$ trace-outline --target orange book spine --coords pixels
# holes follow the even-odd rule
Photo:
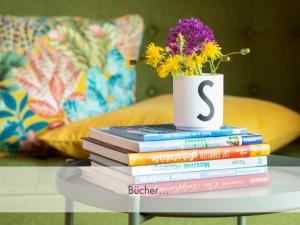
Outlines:
[[[254,157],[259,156],[265,156],[270,154],[270,144],[257,144],[255,145],[248,145],[236,146],[220,147],[197,149],[176,150],[168,151],[149,152],[143,153],[128,153],[129,161],[128,165],[131,166],[151,165],[158,164],[167,164],[172,163],[191,162],[195,161],[216,160],[234,158]]]

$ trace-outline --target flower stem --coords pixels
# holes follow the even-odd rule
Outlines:
[[[218,70],[219,66],[222,61],[222,58],[224,57],[221,57],[218,62],[215,68],[215,72]]]
[[[211,74],[214,74],[216,71],[215,65],[214,65],[213,61],[210,60],[208,61],[209,65]]]
[[[212,60],[213,73],[216,73],[216,69],[213,61]]]
[[[202,70],[200,66],[198,64],[197,66],[197,70],[200,76],[201,74],[202,76]]]
[[[239,51],[237,52],[232,52],[224,55],[222,56],[227,56],[241,54],[241,52]]]
[[[210,69],[212,74],[213,73],[214,73],[213,65],[212,61],[208,61],[209,63]]]
[[[239,50],[238,52],[234,52],[228,53],[224,55],[223,56],[223,57],[220,58],[215,68],[215,72],[214,70],[215,73],[218,69],[222,61],[222,58],[227,57],[225,56],[236,55],[241,54],[241,53]]]

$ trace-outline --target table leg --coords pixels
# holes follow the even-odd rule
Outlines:
[[[246,216],[238,216],[237,219],[237,225],[246,225]]]
[[[71,200],[66,198],[65,201],[65,225],[73,225],[74,216],[73,214],[74,202]]]
[[[128,214],[128,225],[138,225],[143,222],[143,218],[144,218],[140,213],[140,199],[139,195],[132,195],[131,198],[131,210]]]
[[[128,225],[139,225],[140,223],[140,213],[138,212],[131,212],[129,213],[128,214]]]

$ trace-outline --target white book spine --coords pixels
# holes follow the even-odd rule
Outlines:
[[[159,174],[174,173],[191,172],[211,170],[226,169],[244,168],[248,167],[267,166],[267,159],[266,155],[261,157],[254,157],[242,158],[232,159],[212,160],[206,161],[188,162],[184,163],[162,164],[158,165],[138,166],[131,167],[132,175],[133,176]]]
[[[158,182],[170,182],[188,180],[205,179],[223,177],[234,176],[249,175],[254,174],[267,173],[269,168],[265,166],[261,166],[259,167],[243,168],[235,169],[217,170],[205,171],[191,172],[181,173],[165,174],[149,175],[135,176],[135,184],[160,183]]]

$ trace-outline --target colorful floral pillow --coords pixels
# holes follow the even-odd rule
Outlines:
[[[48,130],[82,119],[110,111],[129,105],[135,101],[135,68],[129,65],[128,60],[137,57],[142,37],[143,27],[143,21],[138,15],[129,15],[110,21],[98,21],[75,17],[56,17],[52,18],[0,16],[0,151],[4,150],[12,153],[34,141],[36,136]]]

